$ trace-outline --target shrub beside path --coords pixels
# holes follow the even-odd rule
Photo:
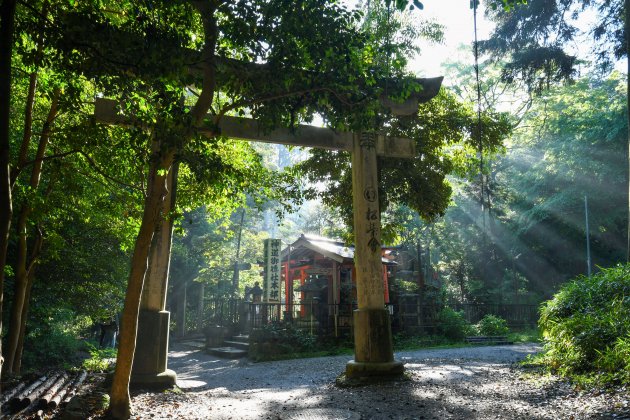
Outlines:
[[[241,360],[222,360],[198,351],[175,345],[170,352],[169,364],[178,374],[178,382],[181,392],[134,392],[135,418],[220,419],[477,419],[630,419],[630,400],[627,389],[620,389],[613,393],[593,391],[581,392],[559,379],[529,375],[514,363],[541,349],[532,343],[519,345],[409,351],[396,353],[396,358],[406,364],[408,380],[353,388],[339,388],[334,385],[335,378],[342,372],[350,356],[342,356],[257,363]]]

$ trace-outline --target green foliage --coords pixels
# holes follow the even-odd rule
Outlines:
[[[568,80],[576,75],[578,65],[583,65],[587,61],[605,69],[612,68],[616,59],[627,56],[625,41],[624,1],[613,2],[606,0],[491,0],[486,3],[488,7],[488,16],[497,24],[489,40],[481,43],[481,49],[489,52],[495,57],[509,57],[512,61],[505,66],[504,76],[511,81],[522,79],[531,90],[540,91],[548,88],[558,82]],[[582,42],[581,34],[584,28],[578,28],[578,17],[584,13],[591,13],[594,9],[599,17],[591,21],[587,32],[596,41],[591,43],[591,56],[583,60],[573,55],[571,46],[576,42]]]
[[[105,372],[111,367],[117,354],[117,350],[113,348],[105,348],[101,349],[88,342],[84,342],[90,355],[90,358],[84,360],[82,364],[83,368],[90,372]]]
[[[603,382],[617,380],[627,383],[630,378],[627,371],[630,336],[630,265],[620,265],[613,268],[602,270],[591,277],[580,276],[563,286],[553,299],[545,303],[541,308],[540,327],[543,333],[545,344],[544,360],[550,368],[564,375],[586,374],[591,375],[599,375]]]
[[[489,9],[496,10],[502,6],[504,10],[509,12],[515,7],[522,5],[526,5],[528,2],[528,0],[489,0],[487,1]],[[476,3],[478,7],[479,3],[479,0],[471,0],[471,8],[473,8],[473,3],[477,2]]]
[[[613,346],[600,353],[598,359],[597,357],[596,365],[598,372],[605,372],[606,374],[604,378],[611,381],[615,381],[627,384],[630,383],[630,335],[623,337],[618,337]]]
[[[22,364],[27,371],[53,368],[76,363],[77,352],[82,348],[79,339],[79,333],[89,325],[84,319],[76,317],[71,309],[50,308],[46,310],[48,316],[43,318],[39,312],[40,308],[33,308],[34,319],[30,324],[30,328],[26,336]]]
[[[542,341],[542,336],[540,330],[537,328],[531,328],[533,329],[512,330],[508,335],[508,341],[516,343],[525,343],[538,342]]]
[[[438,313],[437,322],[437,332],[441,334],[449,340],[457,341],[461,341],[467,336],[472,334],[473,330],[471,325],[465,319],[463,311],[456,311],[449,307],[445,307]]]
[[[509,328],[506,320],[498,316],[487,314],[475,325],[475,329],[476,329],[479,335],[486,336],[503,336],[509,334]]]
[[[390,118],[388,127],[381,127],[390,136],[412,138],[416,143],[417,154],[413,159],[379,158],[379,196],[382,212],[391,204],[405,205],[427,220],[443,215],[450,201],[452,189],[447,179],[449,174],[466,172],[474,160],[474,142],[471,134],[476,126],[476,117],[471,107],[458,101],[452,93],[442,89],[439,95],[427,103],[421,104],[417,115],[404,118]],[[313,149],[309,159],[299,164],[298,168],[309,181],[319,187],[307,189],[307,197],[320,199],[329,207],[338,209],[349,227],[352,221],[350,157],[348,153]],[[504,114],[483,113],[483,141],[485,149],[489,152],[500,150],[503,138],[512,130]],[[320,187],[324,182],[325,190]]]
[[[506,143],[506,153],[486,160],[487,173],[484,177],[484,190],[492,205],[481,211],[478,169],[475,177],[450,179],[454,191],[453,200],[444,217],[430,225],[431,236],[422,240],[423,247],[439,248],[441,277],[450,296],[460,302],[538,304],[552,295],[564,281],[586,271],[584,245],[584,196],[588,195],[591,251],[594,266],[608,267],[625,260],[627,208],[627,197],[619,192],[625,189],[627,166],[626,82],[624,74],[614,73],[604,79],[584,78],[570,86],[553,88],[533,101],[524,115],[520,127]]]
[[[393,283],[392,287],[395,287],[398,292],[402,294],[418,293],[419,287],[417,283],[418,282],[403,280],[398,280],[394,285]]]
[[[316,337],[309,335],[307,331],[297,328],[292,323],[287,323],[280,322],[266,325],[254,330],[250,334],[250,344],[249,357],[253,360],[259,361],[268,360],[275,360],[289,357],[291,355],[315,350]]]

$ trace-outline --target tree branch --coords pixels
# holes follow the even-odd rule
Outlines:
[[[333,89],[325,87],[316,87],[318,88],[313,88],[287,92],[279,94],[275,94],[267,96],[263,96],[250,100],[238,100],[223,108],[216,116],[217,121],[227,113],[227,112],[241,108],[257,104],[284,98],[318,92],[329,92],[339,100],[340,102],[349,107],[357,106],[369,99],[367,97],[356,102],[349,102]]]
[[[123,186],[134,190],[139,191],[144,195],[145,194],[143,189],[139,187],[123,182],[109,175],[99,168],[95,161],[86,153],[82,151],[77,152],[84,157],[96,172],[106,179],[121,186]]]
[[[126,183],[109,175],[103,171],[91,157],[86,153],[79,149],[78,149],[46,156],[40,159],[36,159],[26,162],[20,169],[20,171],[31,165],[39,163],[44,161],[63,158],[74,154],[78,154],[84,157],[87,161],[90,166],[100,175],[104,178],[114,183],[140,192],[144,195],[144,190],[143,188]]]

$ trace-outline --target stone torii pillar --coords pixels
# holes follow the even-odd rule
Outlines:
[[[166,311],[166,300],[169,274],[173,227],[173,221],[168,214],[166,218],[155,233],[149,257],[148,269],[143,288],[138,319],[138,329],[136,341],[136,354],[142,357],[134,357],[130,382],[132,386],[147,386],[161,388],[167,388],[176,384],[176,372],[167,368],[170,318],[170,312]],[[175,209],[177,174],[177,163],[167,178],[167,193],[164,199],[165,214]]]
[[[352,155],[352,184],[355,245],[354,262],[355,266],[358,309],[354,311],[353,318],[355,353],[355,358],[346,364],[346,378],[358,378],[380,376],[394,376],[402,374],[404,369],[402,362],[394,361],[390,317],[385,305],[384,294],[381,237],[376,145],[378,137],[375,133],[365,132],[354,135]]]
[[[391,137],[369,132],[360,133],[336,132],[330,129],[304,125],[299,125],[291,129],[277,129],[267,133],[255,120],[227,116],[223,116],[218,125],[221,135],[234,139],[347,151],[352,154],[353,200],[355,243],[355,265],[357,277],[358,310],[354,312],[355,358],[346,365],[346,376],[352,378],[397,375],[403,373],[403,364],[393,360],[392,338],[389,314],[385,308],[382,276],[380,218],[378,197],[377,156],[400,158],[416,157],[415,144],[412,139]],[[174,384],[176,380],[175,372],[167,368],[169,314],[165,309],[165,303],[169,269],[172,222],[165,221],[162,228],[155,236],[143,289],[136,350],[131,380],[132,384],[141,384],[146,386],[167,387]],[[407,115],[418,112],[418,103],[427,102],[438,94],[443,77],[416,80],[423,88],[418,92],[414,92],[404,103],[397,103],[383,97],[381,103],[390,108],[395,115]],[[118,113],[114,101],[97,97],[95,104],[95,117],[98,122],[120,125],[132,125],[132,118]],[[217,127],[198,127],[199,133],[212,137],[217,136]],[[175,196],[168,194],[166,208],[172,208]],[[176,173],[170,181],[169,192],[175,191]]]

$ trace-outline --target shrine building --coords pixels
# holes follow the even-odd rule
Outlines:
[[[356,308],[357,301],[356,288],[356,278],[354,264],[354,246],[348,246],[340,241],[313,235],[302,234],[294,243],[282,250],[281,255],[285,315],[298,323],[302,320],[307,323],[315,317],[319,326],[336,332],[340,329],[351,327],[352,310]],[[390,285],[395,276],[397,263],[393,261],[390,248],[382,248],[382,279],[384,288],[384,300],[386,305],[390,303]]]

